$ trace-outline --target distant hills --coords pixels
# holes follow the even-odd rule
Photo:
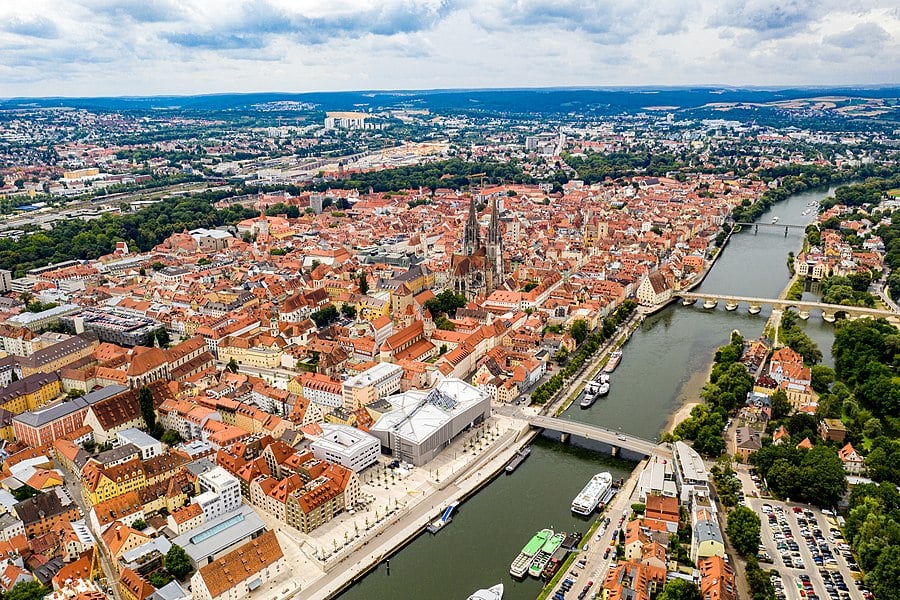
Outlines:
[[[637,112],[653,106],[671,110],[696,108],[715,103],[765,104],[792,100],[825,97],[844,97],[875,100],[894,108],[900,95],[900,86],[886,87],[820,88],[792,88],[780,89],[712,87],[583,89],[577,88],[380,91],[288,93],[260,93],[175,96],[75,98],[15,98],[0,100],[0,109],[36,107],[66,107],[99,110],[133,111],[169,110],[207,112],[212,111],[254,111],[258,105],[276,102],[292,102],[315,105],[316,110],[427,109],[436,112],[452,112],[465,111],[517,114],[613,113]]]

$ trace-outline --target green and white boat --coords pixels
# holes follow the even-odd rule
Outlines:
[[[529,569],[529,575],[536,577],[540,577],[544,569],[556,551],[562,544],[566,537],[566,532],[555,533],[549,540],[547,540],[544,544],[533,560]]]
[[[553,536],[554,532],[550,529],[543,529],[536,534],[525,546],[511,564],[510,573],[513,577],[523,577],[529,569],[534,558],[543,547],[546,542]]]

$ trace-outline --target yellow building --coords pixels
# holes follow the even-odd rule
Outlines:
[[[62,391],[61,380],[58,374],[38,372],[11,383],[0,391],[0,408],[15,414],[20,414],[27,411],[32,411],[56,398]]]
[[[27,377],[37,373],[52,373],[73,362],[92,354],[99,344],[99,338],[95,333],[86,332],[39,350],[19,361],[23,376]]]
[[[390,301],[369,296],[362,296],[357,303],[356,308],[358,317],[365,320],[372,321],[383,316],[389,316],[390,312]]]
[[[92,505],[117,497],[131,491],[137,491],[147,486],[146,477],[141,462],[138,458],[133,458],[123,463],[105,469],[96,463],[90,463],[83,468],[82,479],[84,486],[84,491]]]
[[[219,343],[218,348],[219,360],[226,363],[233,359],[240,365],[268,368],[276,368],[280,366],[283,353],[283,341],[269,336],[259,335],[251,337],[229,337]]]
[[[63,177],[68,180],[72,180],[81,179],[87,177],[94,177],[98,176],[100,172],[98,168],[85,168],[69,171],[65,171]]]

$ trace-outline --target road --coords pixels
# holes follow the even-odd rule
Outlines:
[[[579,372],[569,381],[564,385],[553,401],[540,408],[540,413],[544,415],[556,415],[569,399],[572,391],[583,385],[588,378],[595,374],[596,366],[617,346],[621,345],[631,333],[631,329],[634,324],[644,318],[645,308],[639,306],[631,316],[621,325],[611,338],[598,349],[590,361],[586,361]],[[547,374],[544,378],[548,379],[553,374]],[[527,404],[528,400],[526,395],[523,404]]]
[[[54,466],[60,473],[64,473],[64,489],[78,506],[82,513],[86,524],[94,538],[98,548],[104,546],[99,532],[94,529],[88,516],[90,507],[82,495],[82,486],[80,480],[70,472],[62,468],[54,458]],[[116,600],[122,600],[117,583],[119,578],[115,569],[113,569],[107,559],[106,554],[102,551],[98,551],[102,569],[107,582],[108,589],[112,591]]]
[[[621,433],[597,426],[580,423],[574,421],[541,416],[535,416],[527,420],[534,426],[562,432],[592,440],[598,441],[648,456],[657,455],[670,458],[672,453],[668,446],[661,446],[654,442]]]
[[[600,535],[599,530],[589,539],[583,539],[581,549],[576,560],[547,596],[552,598],[565,578],[575,578],[570,594],[577,594],[589,581],[593,581],[592,592],[599,591],[606,577],[610,565],[615,563],[612,559],[612,550],[605,559],[606,548],[614,547],[613,536],[627,522],[631,504],[638,501],[633,498],[640,475],[647,462],[642,460],[633,471],[621,490],[613,499],[598,518],[610,518],[609,526]],[[577,561],[584,557],[587,564],[582,568],[577,567]],[[621,526],[618,521],[623,518]]]

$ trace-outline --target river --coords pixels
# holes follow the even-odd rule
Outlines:
[[[461,506],[451,525],[434,536],[423,534],[391,558],[390,574],[383,564],[339,597],[344,600],[464,599],[476,589],[502,581],[506,589],[504,600],[534,600],[542,586],[536,580],[515,581],[508,575],[509,563],[536,530],[553,525],[558,530],[587,529],[587,522],[575,519],[570,510],[570,502],[593,473],[608,469],[616,478],[626,476],[634,465],[543,439],[534,444],[532,454],[514,474],[500,476]],[[678,303],[645,320],[624,347],[624,358],[612,377],[611,393],[586,410],[575,404],[562,416],[652,439],[658,436],[674,412],[687,401],[694,401],[705,380],[716,348],[728,342],[731,330],[738,329],[747,339],[760,336],[770,309],[754,316],[743,310],[728,313],[722,305],[713,310],[704,310],[699,303],[687,308]],[[748,231],[733,236],[703,283],[695,291],[775,298],[785,287],[790,277],[786,262],[788,251],[797,252],[802,244],[803,231],[760,227],[757,234]],[[815,219],[815,210],[803,216],[809,202],[829,196],[834,188],[800,193],[778,204],[761,216],[760,223],[768,223],[777,215],[781,223],[806,224]],[[829,365],[833,326],[815,316],[803,325],[808,335],[819,344]]]

